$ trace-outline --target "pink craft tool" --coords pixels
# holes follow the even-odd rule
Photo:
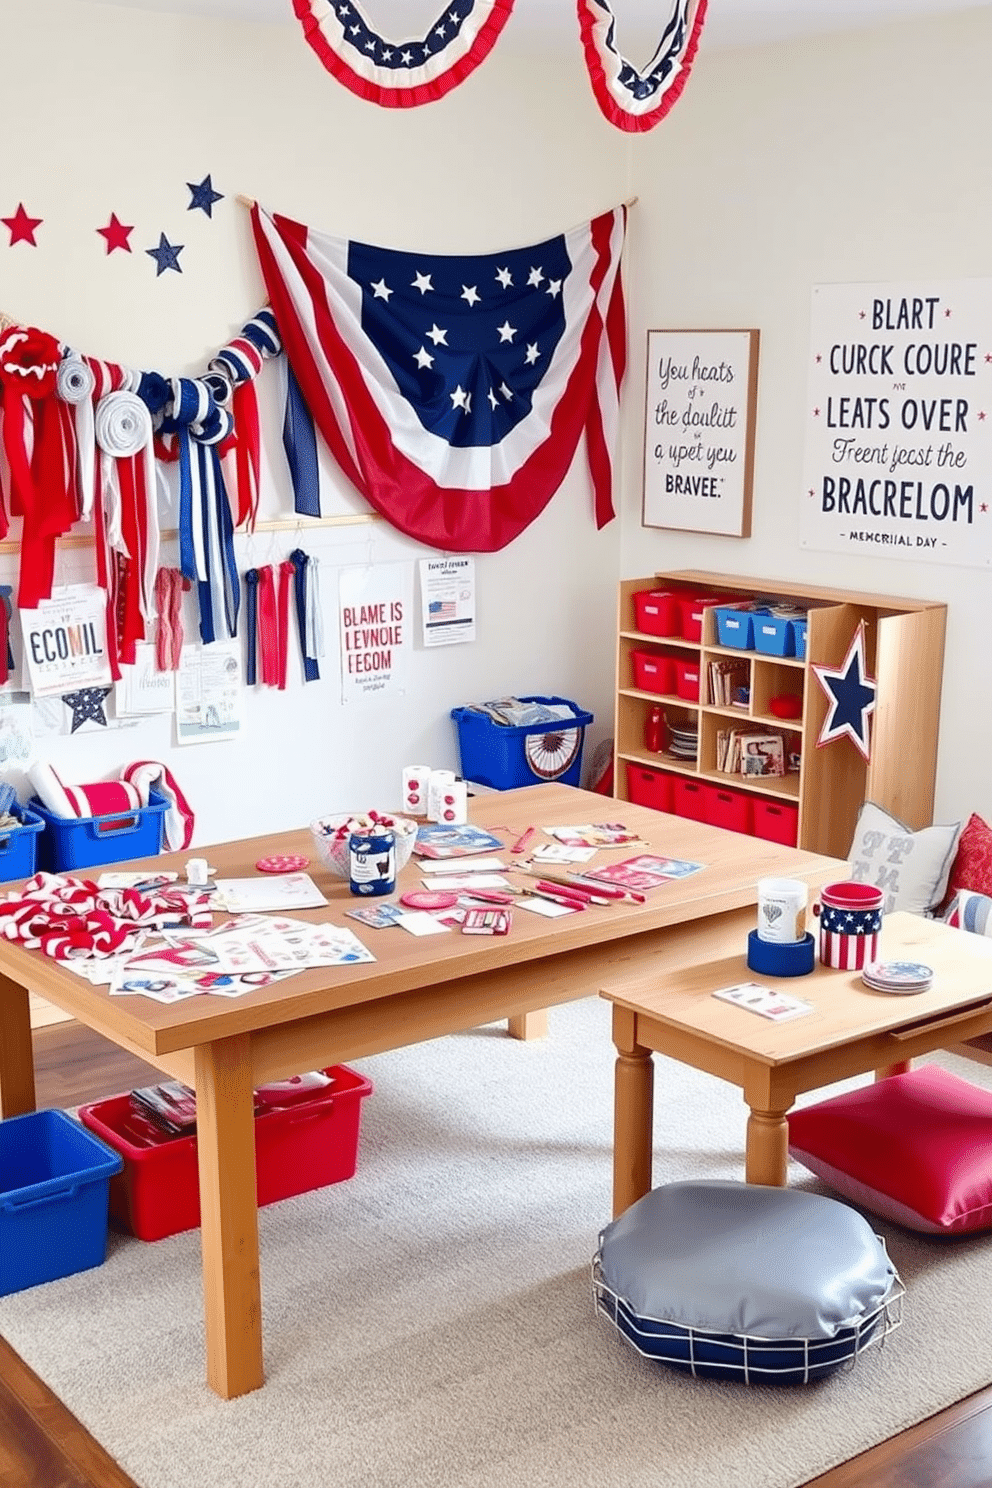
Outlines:
[[[522,852],[533,838],[536,834],[536,828],[530,825],[518,838],[515,843],[511,846],[510,851],[514,853]]]

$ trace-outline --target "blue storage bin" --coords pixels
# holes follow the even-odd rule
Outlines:
[[[0,835],[0,881],[5,882],[29,877],[35,873],[38,836],[44,829],[44,823],[35,812],[24,806],[13,806],[10,813],[20,820],[21,826],[6,829],[4,835]]]
[[[554,780],[573,786],[580,785],[584,731],[595,717],[566,698],[555,696],[526,696],[519,701],[568,706],[574,715],[574,723],[568,720],[516,727],[498,724],[485,714],[463,707],[452,709],[451,716],[458,728],[462,777],[500,791]]]
[[[110,1178],[122,1171],[123,1158],[61,1110],[44,1110],[0,1120],[0,1296],[100,1265],[106,1254]]]
[[[157,855],[161,852],[164,834],[164,817],[170,805],[165,798],[153,789],[149,793],[149,805],[132,811],[78,819],[60,817],[51,812],[35,797],[30,806],[42,820],[45,828],[38,849],[39,865],[47,871],[60,872]]]
[[[759,612],[754,616],[754,648],[760,653],[779,656],[791,656],[795,654],[795,637],[792,618]]]
[[[806,616],[795,618],[790,621],[793,633],[793,644],[795,656],[799,659],[805,659],[806,652],[808,620]]]
[[[753,629],[754,617],[752,612],[730,607],[717,607],[715,611],[718,630],[718,641],[721,646],[742,649],[751,649],[753,645]]]

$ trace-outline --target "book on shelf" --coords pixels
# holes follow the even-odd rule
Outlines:
[[[734,658],[720,658],[711,660],[709,664],[709,681],[710,703],[715,706],[730,706],[734,703],[735,695],[749,686],[750,676],[750,664],[747,660]]]
[[[753,730],[723,729],[716,732],[716,769],[721,772],[751,777],[758,776],[779,776],[785,774],[785,749],[783,736],[778,733],[761,732]]]

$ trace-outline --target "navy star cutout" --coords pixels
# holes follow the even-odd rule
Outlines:
[[[62,700],[72,711],[71,733],[75,733],[84,723],[91,721],[106,727],[107,719],[104,710],[104,701],[111,691],[111,687],[91,687],[62,695]]]
[[[865,630],[863,622],[853,637],[844,660],[839,668],[813,665],[813,670],[831,704],[816,744],[820,746],[845,736],[851,739],[865,759],[869,760],[869,718],[875,707],[876,691],[874,679],[866,676],[865,651]]]
[[[183,272],[177,260],[185,245],[174,245],[169,242],[165,234],[161,232],[158,247],[145,250],[147,254],[155,259],[157,264],[156,278],[168,269],[172,269],[179,273]]]
[[[204,211],[208,218],[212,218],[212,208],[214,203],[223,199],[223,194],[213,190],[209,172],[200,183],[186,183],[191,195],[191,200],[187,209],[191,211],[197,209]]]

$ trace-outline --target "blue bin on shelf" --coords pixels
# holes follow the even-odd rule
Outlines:
[[[754,644],[753,631],[754,617],[751,611],[730,607],[717,607],[715,611],[718,634],[718,642],[720,646],[741,649],[751,649]]]
[[[585,728],[594,721],[594,716],[566,698],[555,696],[528,696],[520,698],[520,702],[569,706],[573,718],[517,727],[499,724],[483,713],[464,707],[452,709],[451,716],[458,728],[462,777],[498,791],[553,781],[575,786],[580,784]]]
[[[35,811],[23,806],[12,806],[11,813],[21,825],[4,829],[0,837],[0,882],[8,882],[32,876],[36,869],[37,845],[45,824]]]
[[[41,1110],[0,1121],[0,1295],[5,1295],[103,1264],[106,1252],[110,1179],[123,1170],[123,1158],[61,1110]]]
[[[801,660],[805,659],[806,653],[808,620],[806,616],[790,620],[793,633],[793,644],[795,656]]]
[[[162,851],[165,815],[169,808],[169,802],[152,788],[149,792],[149,805],[127,812],[84,818],[66,818],[55,815],[36,798],[31,801],[32,810],[40,817],[45,827],[38,851],[39,866],[47,871],[68,872],[77,869],[157,855]]]
[[[764,654],[786,657],[795,655],[795,632],[793,626],[793,620],[789,617],[759,612],[754,616],[754,646],[757,651]]]

